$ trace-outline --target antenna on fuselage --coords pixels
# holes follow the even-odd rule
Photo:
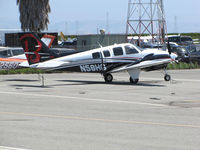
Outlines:
[[[99,42],[98,40],[97,43],[100,47],[101,49],[103,47]]]
[[[102,46],[104,38],[105,38],[105,30],[101,29],[100,30],[100,36],[98,42],[97,40],[98,45],[102,48],[104,46]]]

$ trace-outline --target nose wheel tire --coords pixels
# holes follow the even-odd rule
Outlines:
[[[137,84],[139,80],[140,79],[132,79],[132,77],[129,78],[130,82],[130,83]]]
[[[113,76],[112,75],[108,73],[109,74],[105,74],[104,77],[105,82],[109,83],[112,82],[113,78]]]
[[[167,74],[164,76],[164,80],[166,81],[170,81],[171,80],[171,76]]]

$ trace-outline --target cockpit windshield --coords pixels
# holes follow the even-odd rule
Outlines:
[[[137,51],[139,51],[136,53],[140,53],[138,52],[145,50],[143,49],[142,48],[135,45],[127,45],[126,44],[125,49],[131,49],[128,51],[132,51],[132,52],[136,50]]]

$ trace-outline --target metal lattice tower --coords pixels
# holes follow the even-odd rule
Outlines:
[[[163,0],[129,0],[128,7],[127,23],[126,32],[127,35],[136,35],[138,36],[139,46],[141,40],[140,40],[142,35],[146,35],[146,34],[152,37],[152,41],[154,42],[155,41],[159,42],[161,44],[165,44],[166,24],[164,12]]]

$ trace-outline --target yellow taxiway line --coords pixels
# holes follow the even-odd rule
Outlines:
[[[153,122],[134,121],[128,120],[114,120],[110,119],[96,118],[90,118],[84,117],[72,116],[56,115],[47,115],[41,114],[27,113],[11,112],[0,112],[0,115],[16,115],[23,116],[40,117],[48,118],[63,119],[79,120],[92,121],[106,122],[119,123],[123,123],[135,125],[139,124],[140,125],[153,125],[169,127],[177,127],[192,128],[196,128],[200,129],[200,125],[184,124],[165,123]]]

